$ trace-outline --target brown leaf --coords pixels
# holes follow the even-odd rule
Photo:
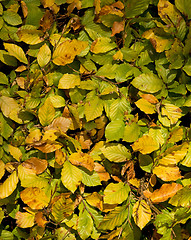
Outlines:
[[[66,158],[66,153],[63,152],[62,149],[57,149],[55,152],[55,161],[60,165],[61,165],[65,162]]]
[[[88,149],[89,151],[91,144],[92,146],[92,142],[86,131],[81,131],[83,132],[78,133],[75,135],[75,139],[81,144],[82,149]]]
[[[48,162],[46,160],[35,158],[37,157],[33,157],[27,160],[22,163],[23,167],[30,168],[28,169],[33,169],[36,174],[40,174],[40,173],[44,172],[48,165]]]
[[[158,102],[158,100],[154,95],[150,94],[142,94],[141,97],[145,99],[149,102],[153,104],[159,103]]]
[[[37,145],[34,145],[34,149],[35,148],[43,152],[44,153],[50,153],[56,151],[56,150],[61,148],[62,146],[63,145],[58,142],[56,142],[51,144],[49,143],[42,143],[40,146],[40,143],[37,147]]]
[[[52,13],[48,10],[47,9],[44,15],[41,19],[40,21],[40,25],[42,28],[44,32],[45,32],[50,29],[54,21],[54,19]]]
[[[71,124],[71,120],[65,117],[57,117],[59,118],[54,119],[52,123],[49,126],[45,127],[45,131],[52,129],[54,129],[60,131],[64,133],[66,133],[69,128]]]
[[[163,184],[160,189],[155,190],[151,195],[150,198],[153,203],[165,202],[169,198],[175,195],[177,191],[181,189],[183,185],[175,183],[170,183],[172,184]]]
[[[122,31],[124,31],[124,25],[125,27],[124,21],[118,22],[115,21],[113,24],[112,28],[112,32],[111,36],[115,36],[114,35],[121,32]]]

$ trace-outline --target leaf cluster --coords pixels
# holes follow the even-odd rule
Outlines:
[[[0,170],[0,239],[65,239],[69,240],[82,239],[125,239],[129,240],[148,239],[176,240],[190,239],[191,231],[191,133],[190,128],[191,86],[190,82],[191,72],[191,29],[190,25],[191,13],[191,0],[124,0],[118,1],[110,0],[0,0],[0,36],[2,48],[0,52]]]

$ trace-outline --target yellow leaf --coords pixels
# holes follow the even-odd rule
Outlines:
[[[170,121],[171,124],[176,124],[179,118],[181,118],[182,114],[181,115],[182,110],[178,107],[174,105],[169,102],[165,102],[163,105],[163,107],[161,109],[161,113],[163,116],[167,116]]]
[[[63,75],[59,81],[58,88],[61,89],[67,89],[74,88],[76,86],[80,85],[80,76],[75,74],[69,74],[67,73]]]
[[[137,226],[142,230],[145,226],[151,219],[151,215],[152,213],[150,208],[146,202],[145,200],[140,200],[142,201],[138,201],[134,204],[133,209],[133,213],[132,215]]]
[[[86,200],[88,203],[89,204],[94,207],[98,208],[99,210],[103,211],[103,199],[101,195],[96,192],[91,193],[93,194],[87,196],[86,199]]]
[[[23,202],[29,206],[30,208],[35,209],[41,209],[48,206],[49,200],[48,198],[42,189],[35,187],[29,187],[20,192],[20,196]]]
[[[91,52],[95,53],[95,54],[108,52],[109,51],[117,47],[118,46],[114,43],[110,43],[111,39],[106,37],[99,37],[101,38],[97,38],[93,43],[92,42],[91,49],[90,48]]]
[[[34,224],[35,215],[31,214],[27,212],[22,212],[18,211],[16,214],[15,218],[16,220],[17,226],[23,228],[28,228],[33,226]]]
[[[55,0],[41,0],[42,5],[43,3],[44,8],[50,7],[54,4]]]
[[[92,157],[88,154],[87,153],[77,152],[78,153],[73,153],[69,156],[69,160],[73,165],[80,166],[84,167],[90,171],[93,171],[94,169],[94,161]]]
[[[5,170],[5,165],[3,161],[1,159],[0,162],[0,179],[4,176]]]
[[[188,148],[189,147],[187,142],[184,142],[182,145],[174,146],[170,148],[167,149],[164,153],[164,158],[163,156],[160,160],[159,158],[159,164],[167,166],[170,165],[174,165],[181,161],[185,156],[187,154]]]
[[[46,131],[45,131],[43,136],[42,141],[44,141],[48,140],[53,142],[54,141],[59,137],[59,133],[58,130],[54,129],[50,129]]]
[[[17,83],[20,88],[25,89],[25,85],[26,79],[23,77],[17,77],[16,80]]]
[[[113,59],[116,60],[121,60],[122,62],[123,58],[123,54],[120,50],[118,51],[113,55]]]
[[[8,146],[10,154],[14,157],[12,158],[14,158],[18,161],[20,161],[22,157],[22,153],[20,149],[17,147],[13,146],[9,144]]]
[[[60,165],[62,165],[66,160],[66,153],[63,152],[62,149],[59,149],[55,151],[55,161]]]
[[[156,166],[153,170],[153,174],[156,174],[156,176],[164,181],[175,181],[182,178],[181,174],[180,173],[179,168],[176,166],[168,166],[158,165],[160,166]]]
[[[155,105],[152,104],[145,99],[143,98],[142,98],[135,102],[136,105],[139,109],[147,114],[154,114],[156,110]]]
[[[182,127],[177,127],[179,128],[176,128],[170,132],[170,137],[168,141],[170,143],[174,143],[179,141],[183,139],[184,133],[184,131]]]
[[[16,45],[17,44],[4,43],[4,46],[5,48],[9,53],[11,55],[18,59],[19,61],[24,63],[27,64],[28,64],[28,61],[22,48]]]
[[[11,195],[16,188],[17,186],[18,181],[18,177],[16,171],[15,171],[1,184],[0,185],[0,199],[6,198],[7,197]]]
[[[142,137],[137,140],[134,144],[131,145],[134,151],[139,151],[143,154],[148,154],[154,151],[159,149],[159,146],[158,142],[155,141],[151,136],[147,135],[143,135]]]
[[[75,39],[73,40],[67,40],[64,42],[58,45],[53,53],[53,63],[57,65],[61,65],[63,66],[65,65],[73,62],[75,57],[81,53],[87,46],[88,48],[88,42],[83,41],[79,41]]]
[[[31,129],[31,130],[28,136],[27,135],[25,142],[26,140],[26,144],[32,144],[36,142],[39,142],[41,139],[42,135],[40,131],[40,129]]]
[[[44,172],[48,165],[48,164],[47,160],[39,159],[35,157],[33,157],[27,160],[22,163],[22,166],[27,168],[29,169],[31,169],[35,172],[33,173],[39,174],[43,172]]]
[[[48,97],[42,107],[40,107],[38,114],[39,119],[41,124],[44,126],[51,124],[55,117],[55,110],[49,98]]]
[[[37,30],[35,26],[31,25],[23,25],[22,27],[18,29],[17,34],[21,41],[22,41],[28,44],[33,45],[40,43],[44,40],[43,37],[43,32],[41,30]]]
[[[43,67],[48,64],[51,58],[51,51],[47,44],[44,44],[39,50],[39,51],[37,55],[37,61],[41,68],[42,67]]]
[[[150,200],[154,203],[165,202],[169,198],[175,195],[177,191],[181,189],[183,185],[175,183],[171,183],[169,184],[163,184],[160,189],[155,190],[152,194],[151,193]]]

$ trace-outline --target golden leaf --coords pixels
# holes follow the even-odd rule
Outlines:
[[[36,213],[35,217],[35,221],[39,227],[44,228],[42,227],[46,227],[45,226],[48,222],[45,217],[41,211],[40,211]]]
[[[181,189],[183,185],[175,183],[171,183],[169,184],[163,184],[160,189],[155,190],[151,195],[150,198],[153,203],[165,202],[169,198],[175,195],[177,191]]]
[[[44,153],[50,153],[56,151],[56,150],[61,148],[62,146],[62,144],[58,142],[50,143],[43,143],[42,141],[42,144],[37,146],[38,145],[34,145],[34,149],[35,148],[43,152]]]
[[[153,174],[157,174],[155,175],[164,181],[175,181],[181,178],[182,178],[182,177],[180,173],[179,168],[176,166],[168,166],[158,165],[160,166],[156,166],[153,170]]]
[[[0,162],[0,179],[4,176],[5,170],[5,165],[3,161],[1,159]]]
[[[89,204],[92,206],[97,208],[102,211],[103,209],[103,199],[101,195],[96,192],[91,193],[93,194],[87,196],[86,199],[86,200],[88,203]]]
[[[59,149],[55,151],[55,161],[60,165],[62,165],[66,160],[66,153],[63,152],[62,149]]]
[[[94,169],[94,161],[92,157],[88,154],[87,153],[77,152],[78,153],[73,153],[69,156],[69,160],[73,165],[80,166],[84,167],[90,171],[93,171]]]
[[[21,190],[20,196],[23,202],[29,206],[30,208],[35,209],[41,209],[47,206],[48,206],[49,200],[48,198],[42,189],[35,187],[31,187],[27,188],[22,191]]]
[[[139,109],[147,114],[154,114],[156,110],[155,105],[152,104],[144,98],[142,98],[135,102],[136,105]]]
[[[153,104],[159,103],[158,102],[158,100],[154,95],[150,94],[141,94],[141,97],[148,101],[149,102]]]
[[[137,140],[134,144],[131,145],[134,151],[139,151],[143,154],[148,154],[154,151],[159,149],[159,146],[158,142],[155,141],[151,136],[147,135],[143,135],[142,137]]]
[[[17,147],[13,146],[9,144],[8,146],[10,154],[14,157],[12,158],[14,158],[18,161],[20,161],[22,157],[22,153],[20,149]]]
[[[146,202],[145,200],[140,200],[142,201],[138,201],[134,204],[133,208],[133,212],[132,217],[133,215],[134,220],[137,225],[142,230],[145,226],[151,219],[151,215],[152,213],[150,208]]]
[[[83,41],[79,41],[75,39],[73,40],[67,40],[64,42],[58,45],[55,50],[53,54],[53,63],[57,65],[61,65],[63,66],[65,65],[73,62],[75,57],[81,53],[83,49],[84,50],[88,45],[88,42]]]
[[[22,166],[28,168],[28,169],[32,169],[36,174],[40,174],[40,173],[44,172],[48,165],[48,164],[47,160],[40,159],[35,157],[33,157],[27,160],[22,163]]]
[[[36,142],[40,141],[40,140],[42,136],[41,131],[40,133],[40,129],[31,129],[31,130],[28,136],[27,135],[25,142],[26,140],[26,144],[32,144]]]

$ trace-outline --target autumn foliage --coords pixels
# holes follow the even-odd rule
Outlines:
[[[61,0],[0,0],[0,37],[1,41],[0,60],[0,146],[0,239],[6,240],[39,239],[78,240],[83,239],[166,240],[191,240],[191,141],[190,118],[191,96],[191,25],[191,0],[185,0]]]

